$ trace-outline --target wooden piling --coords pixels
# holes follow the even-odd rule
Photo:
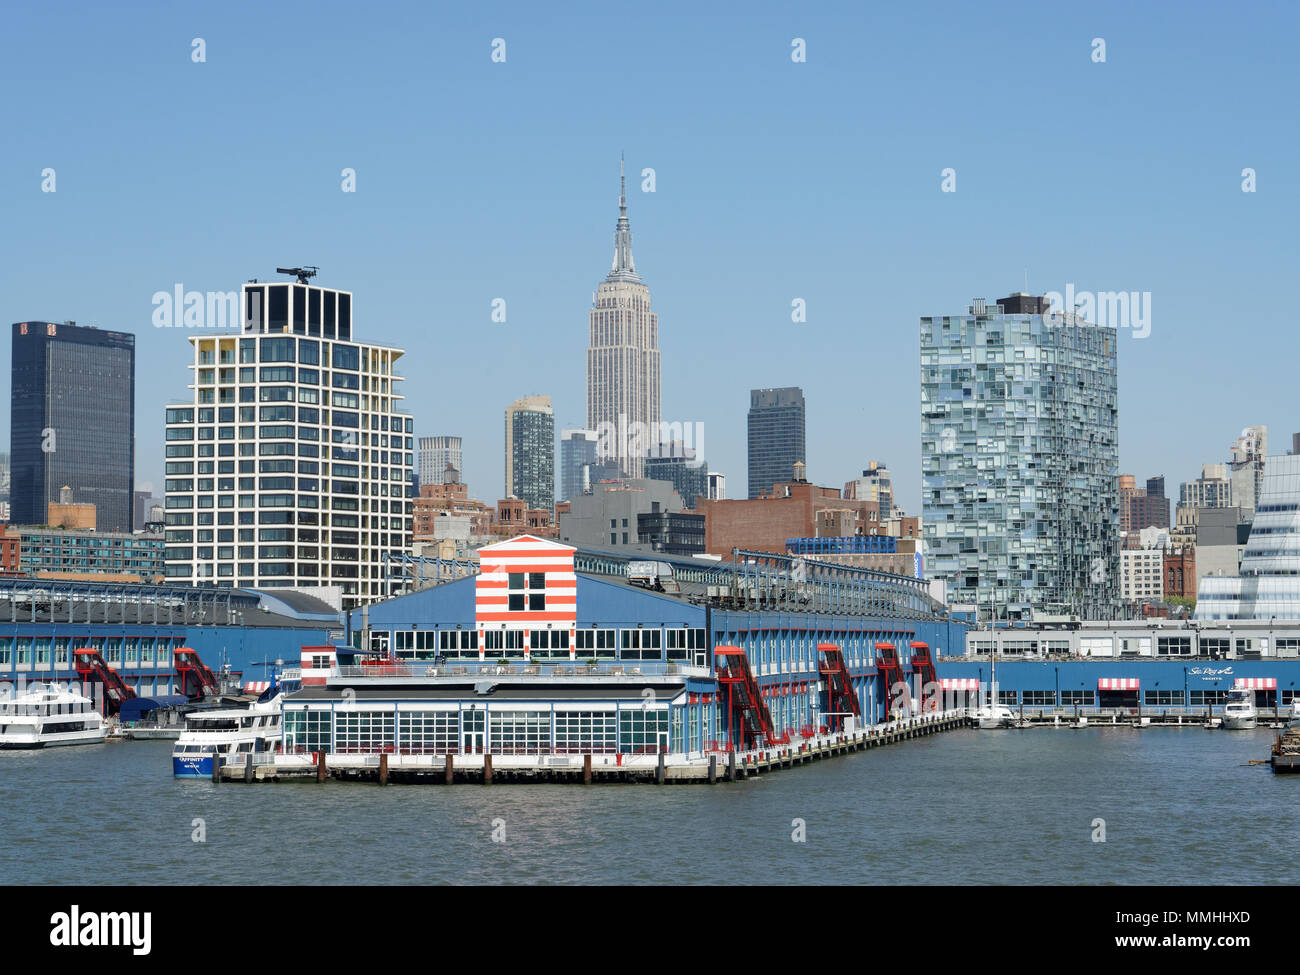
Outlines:
[[[487,785],[492,783],[493,772],[492,765],[492,758],[491,754],[484,754],[483,779],[483,784]]]
[[[656,769],[655,778],[656,784],[662,785],[665,780],[665,754],[661,749],[658,754],[658,759]]]
[[[708,770],[708,780],[709,784],[715,784],[717,776],[717,758],[716,754],[709,755]]]
[[[243,777],[245,783],[250,783],[254,782],[253,754],[250,752],[245,755],[245,763]]]
[[[586,786],[592,784],[592,763],[593,759],[591,754],[585,754],[583,764],[583,782]]]
[[[728,781],[734,782],[737,776],[736,763],[736,753],[732,750],[728,752],[728,764],[727,777]]]
[[[452,753],[448,752],[445,757],[444,776],[444,780],[446,784],[453,784],[454,780],[454,758]]]
[[[380,785],[387,785],[389,776],[388,761],[388,757],[387,753],[381,753],[379,759],[378,780]]]
[[[316,753],[317,763],[317,775],[316,779],[318,783],[326,782],[327,776],[326,754],[323,750]]]
[[[220,754],[214,752],[212,755],[212,783],[220,783],[221,779],[221,758]]]

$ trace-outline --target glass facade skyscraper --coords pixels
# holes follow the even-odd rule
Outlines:
[[[805,420],[805,403],[802,390],[796,387],[751,390],[751,405],[748,415],[748,498],[754,499],[777,483],[790,481],[793,477],[793,464],[806,461]]]
[[[166,409],[165,557],[167,581],[247,587],[341,587],[345,609],[387,596],[384,555],[408,550],[411,538],[414,443],[412,417],[400,409],[396,364],[403,350],[353,341],[351,293],[302,285],[251,282],[243,286],[246,319],[240,335],[193,335],[193,401]]]
[[[59,501],[61,487],[70,487],[74,503],[95,505],[97,531],[131,532],[134,479],[134,335],[65,323],[27,322],[13,324],[11,406],[11,521],[24,526],[46,524],[48,504]]]
[[[1036,614],[1111,620],[1119,609],[1118,507],[1117,330],[1068,315],[1049,315],[1046,299],[1017,293],[991,307],[977,299],[965,315],[920,318],[923,531],[929,575],[946,580],[949,603],[976,605],[981,619],[1027,619]]]
[[[554,418],[550,396],[535,396],[522,397],[510,405],[505,412],[505,491],[507,497],[515,497],[525,501],[529,508],[553,510],[555,485],[554,456]]]
[[[1204,620],[1300,620],[1300,455],[1281,455],[1264,458],[1260,493],[1238,576],[1202,576],[1198,592],[1194,618]]]
[[[598,437],[594,431],[579,429],[562,430],[560,444],[560,493],[557,500],[565,502],[582,494],[590,487],[590,470],[597,460]]]

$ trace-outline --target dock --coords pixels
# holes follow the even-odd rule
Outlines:
[[[1208,707],[1129,708],[1063,707],[1033,707],[1011,708],[1020,728],[1045,727],[1073,728],[1078,727],[1098,728],[1117,727],[1145,728],[1152,727],[1174,727],[1192,729],[1216,729],[1221,727],[1222,716]],[[1260,728],[1283,728],[1292,718],[1293,707],[1259,709],[1258,722]]]
[[[213,781],[252,783],[290,781],[368,781],[384,785],[392,783],[433,784],[561,783],[582,784],[612,783],[709,784],[732,782],[968,726],[964,708],[922,716],[912,717],[839,733],[817,734],[803,740],[738,752],[622,754],[473,754],[344,754],[320,752],[301,754],[239,754],[214,767]]]

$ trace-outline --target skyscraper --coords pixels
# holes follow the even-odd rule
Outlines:
[[[131,532],[134,483],[134,335],[65,323],[26,322],[13,324],[11,403],[11,517],[15,524],[44,525],[49,503],[58,501],[60,488],[70,486],[74,502],[95,505],[98,531]]]
[[[421,485],[438,484],[446,483],[446,471],[449,466],[459,474],[463,471],[462,438],[457,436],[418,437],[419,455],[419,480]]]
[[[633,266],[632,236],[627,215],[625,175],[620,161],[620,199],[612,269],[599,286],[589,316],[589,346],[587,352],[587,428],[597,433],[599,459],[617,464],[627,477],[642,478],[644,456],[660,442],[661,404],[661,382],[656,313],[652,312],[650,292]]]
[[[558,500],[563,501],[570,500],[584,493],[590,486],[590,468],[596,461],[597,436],[593,430],[566,429],[561,432],[560,449],[560,492]]]
[[[965,315],[920,318],[923,530],[930,576],[947,581],[949,601],[977,605],[982,618],[1025,619],[1034,614],[1078,614],[1084,618],[1111,619],[1118,608],[1117,329],[1088,323],[1071,313],[1050,315],[1046,299],[1017,293],[990,307],[978,298]]]
[[[748,415],[748,498],[753,499],[770,490],[773,484],[791,480],[795,462],[806,462],[805,429],[805,401],[800,387],[751,389],[751,405]]]
[[[414,466],[413,421],[400,407],[396,366],[402,349],[353,341],[352,293],[299,284],[249,282],[242,289],[247,318],[238,337],[194,335],[193,401],[166,409],[166,573],[168,581],[254,587],[341,587],[345,609],[386,596],[384,556],[409,548],[413,504],[409,495]]]
[[[662,445],[660,449],[653,451],[645,460],[646,479],[671,482],[680,497],[683,509],[694,510],[699,497],[709,498],[709,477],[707,463],[691,448],[678,441]]]
[[[505,410],[505,494],[525,501],[529,508],[553,509],[555,484],[554,463],[554,418],[550,396],[532,395],[517,400]]]
[[[1294,620],[1300,617],[1300,506],[1300,454],[1273,455],[1261,460],[1261,487],[1247,543],[1236,575],[1204,574],[1200,580],[1194,617],[1203,620]],[[1197,557],[1199,562],[1201,550],[1198,544]]]

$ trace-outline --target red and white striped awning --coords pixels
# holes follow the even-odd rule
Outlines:
[[[971,691],[979,690],[979,680],[976,678],[941,678],[939,682],[942,690]]]
[[[1100,678],[1098,682],[1098,689],[1104,691],[1134,691],[1139,689],[1140,680],[1137,678]]]
[[[1276,682],[1276,678],[1236,678],[1234,681],[1234,689],[1275,690],[1277,686]]]
[[[261,693],[270,687],[270,681],[250,681],[244,683],[243,690],[247,693]]]

